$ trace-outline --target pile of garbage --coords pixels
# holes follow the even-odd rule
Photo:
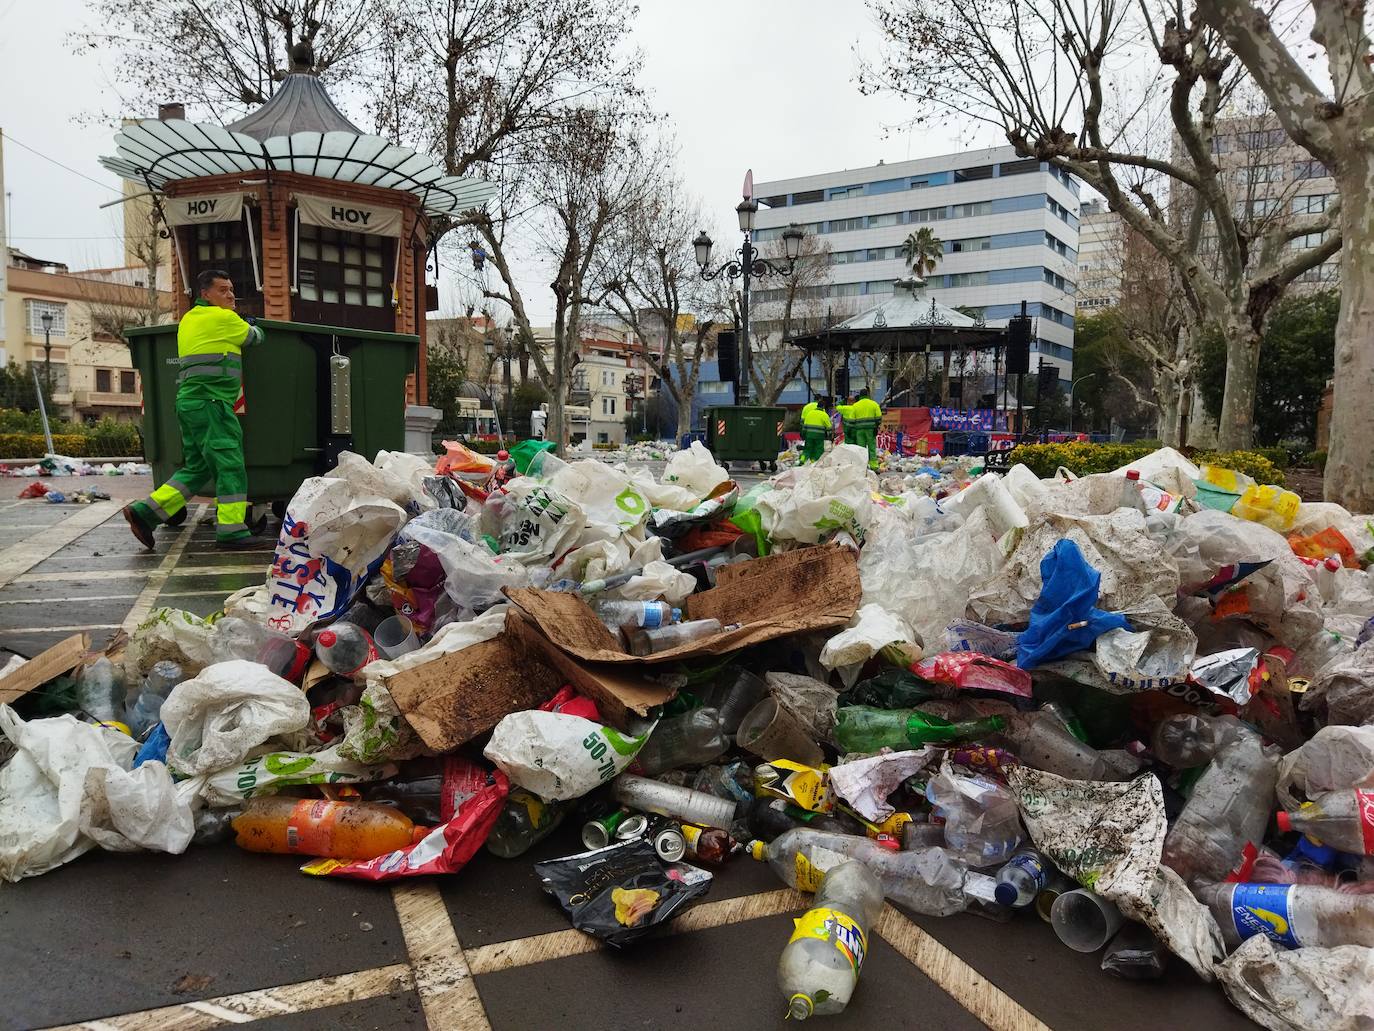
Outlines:
[[[97,466],[80,459],[48,453],[40,462],[24,466],[12,466],[0,465],[0,474],[11,477],[56,476],[94,476],[151,475],[151,466],[142,462],[104,463]]]
[[[964,459],[893,471],[881,485],[860,448],[845,445],[743,492],[700,444],[672,453],[663,474],[593,460],[563,461],[529,441],[496,460],[451,443],[434,467],[408,454],[342,455],[335,471],[306,481],[288,506],[266,583],[231,596],[216,619],[164,608],[96,658],[75,638],[0,677],[0,876],[13,880],[45,872],[91,849],[176,851],[233,835],[242,849],[307,856],[304,874],[378,881],[458,871],[480,849],[514,860],[563,825],[577,828],[583,848],[533,867],[575,928],[622,948],[671,920],[751,856],[817,899],[782,950],[778,973],[783,1007],[796,1019],[840,1011],[856,989],[868,934],[885,900],[918,914],[1046,921],[1046,942],[1101,956],[1102,970],[1122,978],[1161,979],[1171,952],[1266,1028],[1357,1028],[1374,1019],[1374,675],[1374,523],[1163,449],[1116,473],[1040,480],[1024,467],[982,476]]]

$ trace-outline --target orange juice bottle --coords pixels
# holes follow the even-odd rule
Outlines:
[[[418,827],[397,809],[386,805],[274,796],[251,799],[233,822],[238,846],[250,851],[307,855],[339,859],[366,860],[405,847],[422,839],[432,828]]]

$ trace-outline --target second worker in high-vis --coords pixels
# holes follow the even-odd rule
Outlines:
[[[137,539],[150,550],[154,547],[153,529],[174,519],[197,493],[213,482],[217,501],[216,546],[233,550],[266,546],[247,526],[248,499],[242,428],[234,409],[242,390],[243,348],[263,340],[263,331],[236,314],[233,284],[225,272],[206,269],[197,278],[197,299],[178,326],[178,388],[175,407],[182,438],[183,466],[147,498],[124,507],[123,513]]]

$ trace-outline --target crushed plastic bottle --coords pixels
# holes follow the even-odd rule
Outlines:
[[[889,900],[923,914],[942,916],[964,911],[969,904],[965,891],[966,871],[964,864],[937,847],[922,851],[897,851],[868,838],[807,829],[792,829],[769,843],[755,840],[749,844],[750,854],[757,860],[766,861],[785,884],[802,891],[818,890],[824,872],[848,858],[860,860],[877,875]]]
[[[1165,838],[1162,861],[1189,882],[1245,879],[1258,853],[1274,800],[1277,773],[1275,761],[1264,751],[1259,735],[1246,729],[1228,738],[1192,789],[1192,794]]]
[[[1329,948],[1345,945],[1374,946],[1374,895],[1356,895],[1317,885],[1237,883],[1201,884],[1193,888],[1197,898],[1210,908],[1228,945],[1234,949],[1244,940],[1257,934],[1264,934],[1277,944],[1290,948],[1310,947]]]
[[[208,809],[197,812],[194,818],[194,826],[193,843],[200,845],[216,844],[228,840],[233,830],[232,822],[242,813],[240,808],[230,808],[228,809]]]
[[[370,634],[357,625],[349,623],[337,623],[318,634],[315,641],[315,650],[318,657],[330,671],[343,676],[351,676],[379,657]]]
[[[1129,980],[1158,980],[1166,972],[1169,953],[1167,948],[1145,924],[1127,920],[1108,945],[1101,963],[1101,969],[1118,977]]]
[[[1015,853],[996,874],[995,898],[999,904],[1015,908],[1030,906],[1039,894],[1048,884],[1053,867],[1045,856],[1035,849],[1022,849]]]
[[[794,930],[780,957],[778,968],[778,985],[788,1006],[787,1017],[803,1021],[811,1016],[842,1013],[855,989],[867,949],[869,928],[881,912],[884,892],[876,876],[862,863],[851,861],[839,863],[826,872],[817,890],[813,907],[794,923]]]
[[[1219,744],[1219,735],[1212,721],[1204,716],[1192,713],[1180,713],[1161,720],[1155,727],[1151,739],[1151,750],[1159,761],[1174,769],[1189,769],[1204,765],[1211,760]]]
[[[660,652],[719,634],[723,627],[717,619],[701,619],[661,626],[655,629],[641,629],[630,631],[627,635],[630,653],[637,656],[643,656]]]
[[[833,736],[841,751],[848,753],[872,753],[884,748],[903,749],[927,744],[964,740],[996,732],[1005,728],[1006,720],[999,716],[953,722],[918,710],[888,710],[862,706],[844,706],[837,710]]]
[[[1098,751],[1075,736],[1056,714],[1036,712],[1011,717],[1007,722],[1006,736],[1012,743],[1015,754],[1026,765],[1071,779],[1099,781],[1116,779],[1111,766]]]
[[[791,804],[787,800],[779,798],[756,798],[749,803],[746,811],[745,820],[749,837],[768,842],[795,828],[807,828],[849,835],[859,835],[864,833],[864,827],[855,819],[840,811],[829,813],[813,813]],[[940,829],[938,844],[943,844],[943,829]]]
[[[1016,799],[1006,787],[986,777],[953,773],[953,767],[947,767],[927,783],[927,798],[936,809],[936,815],[943,818],[946,845],[950,853],[974,867],[994,866],[1008,861],[1024,839]]]
[[[127,722],[135,739],[140,739],[159,723],[162,704],[175,686],[184,680],[185,676],[179,664],[164,659],[153,666],[142,683],[141,688],[127,711]]]
[[[76,698],[79,708],[98,722],[124,721],[125,712],[124,699],[124,690],[114,666],[106,656],[102,656],[82,670],[77,677]]]
[[[561,823],[569,808],[567,804],[549,803],[522,789],[514,788],[510,792],[485,844],[489,852],[503,858],[516,858],[554,831]]]
[[[623,627],[653,629],[679,622],[681,618],[681,611],[661,601],[631,601],[604,599],[596,602],[595,610],[599,618],[613,633]]]
[[[721,726],[718,709],[698,707],[676,716],[660,720],[639,752],[630,768],[636,774],[651,776],[685,766],[698,766],[708,763],[722,755],[730,746],[730,740]]]
[[[1374,790],[1362,789],[1350,789],[1317,795],[1295,812],[1280,811],[1277,815],[1278,828],[1282,832],[1298,831],[1314,841],[1342,852],[1358,855],[1374,855]]]

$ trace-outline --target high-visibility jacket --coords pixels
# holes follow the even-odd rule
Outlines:
[[[832,425],[830,416],[814,402],[808,402],[801,411],[802,427],[818,429],[829,432]]]
[[[217,400],[232,405],[239,399],[242,383],[242,347],[263,340],[263,330],[249,324],[233,310],[212,305],[199,298],[178,325],[178,359],[181,371],[178,376],[178,400]]]
[[[878,403],[869,397],[861,397],[851,407],[850,418],[856,420],[873,420],[875,426],[881,422],[882,410]]]

